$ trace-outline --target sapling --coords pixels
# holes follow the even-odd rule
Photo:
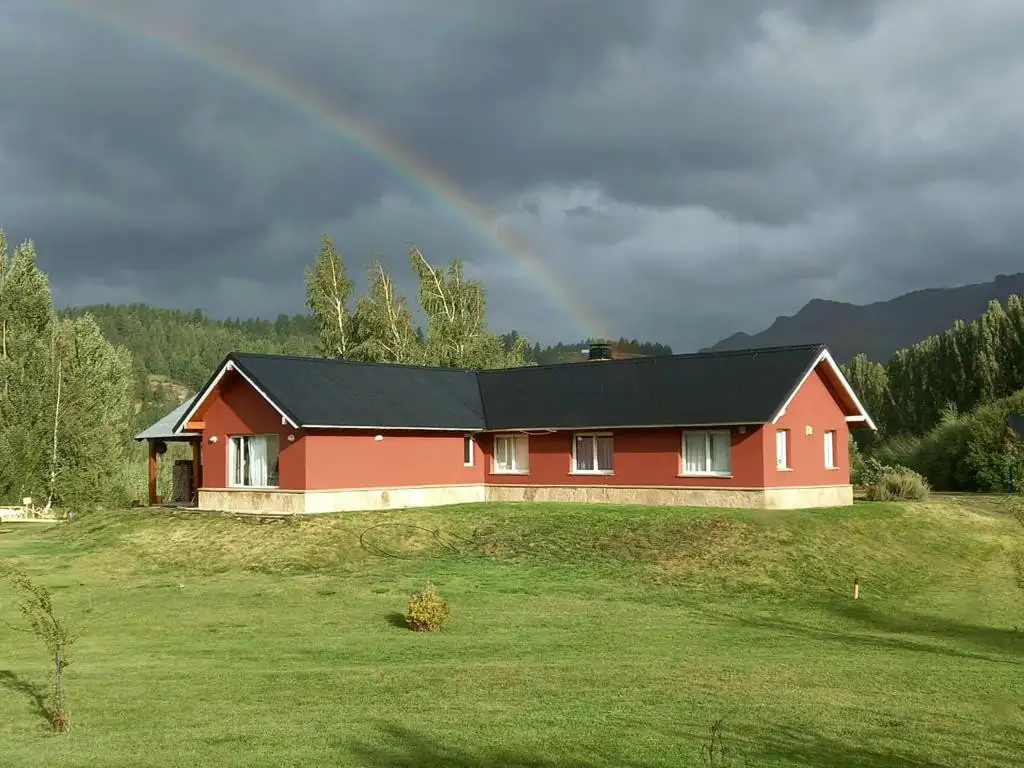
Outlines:
[[[44,585],[36,584],[22,573],[12,572],[8,577],[10,584],[21,596],[18,608],[28,626],[11,628],[36,635],[45,645],[53,665],[53,677],[49,711],[50,723],[55,732],[65,732],[70,730],[70,718],[63,683],[63,672],[71,663],[69,649],[79,635],[70,629],[65,620],[56,614],[49,590]]]

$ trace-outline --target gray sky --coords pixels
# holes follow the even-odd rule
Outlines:
[[[520,331],[543,343],[577,339],[589,330],[667,342],[683,352],[741,330],[755,332],[815,297],[864,302],[924,287],[982,281],[1023,269],[1024,189],[1024,2],[1020,0],[866,0],[857,3],[832,0],[425,0],[261,0],[215,4],[198,0],[6,0],[0,25],[0,222],[11,239],[33,238],[61,304],[140,301],[237,317],[303,311],[302,269],[315,258],[320,232],[331,234],[353,272],[362,275],[377,252],[411,293],[406,243],[414,241],[436,262],[458,257],[489,289],[492,328]],[[410,174],[350,136],[353,119],[369,137],[395,145],[434,175]],[[586,316],[600,318],[600,329],[581,328]]]

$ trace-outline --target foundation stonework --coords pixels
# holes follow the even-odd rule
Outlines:
[[[472,484],[466,485],[300,491],[271,489],[200,489],[199,494],[199,509],[244,514],[286,514],[297,515],[428,507],[489,501],[500,502],[548,502],[628,504],[658,506],[718,507],[777,510],[850,506],[853,502],[853,485],[761,488],[724,488],[581,485],[572,486],[494,485]]]

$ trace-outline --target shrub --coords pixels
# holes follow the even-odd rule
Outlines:
[[[428,583],[422,592],[414,594],[411,599],[408,608],[406,618],[409,625],[414,631],[431,632],[439,630],[450,614],[448,604],[440,598],[432,584]]]
[[[894,467],[885,467],[883,472],[866,489],[866,496],[870,501],[924,500],[928,498],[930,491],[930,486],[927,480],[920,474],[906,467],[898,466]]]
[[[854,484],[862,486],[869,486],[878,482],[891,467],[883,464],[873,456],[866,458],[862,458],[855,463],[851,472],[851,480]]]

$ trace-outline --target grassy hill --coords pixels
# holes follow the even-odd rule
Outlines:
[[[860,504],[845,510],[782,513],[570,505],[474,505],[443,509],[327,516],[272,523],[137,511],[89,514],[58,528],[0,526],[0,556],[53,588],[60,609],[87,626],[66,681],[75,730],[66,738],[44,735],[36,698],[45,689],[46,657],[30,640],[0,627],[4,653],[0,682],[0,754],[17,766],[335,765],[340,766],[698,766],[713,723],[724,715],[724,739],[754,766],[1017,766],[1024,741],[1024,616],[1024,530],[995,497],[938,497],[932,502],[902,505]],[[429,580],[452,605],[452,618],[442,633],[423,637],[401,626],[408,595]],[[17,613],[3,594],[0,619],[15,623]],[[862,600],[851,600],[853,578],[861,578]]]
[[[863,352],[872,360],[885,362],[898,350],[915,344],[930,336],[944,332],[958,320],[973,321],[984,313],[990,300],[996,299],[1003,303],[1011,295],[1024,293],[1024,273],[1006,276],[1001,274],[992,282],[949,288],[935,288],[916,291],[889,300],[863,305],[820,299],[812,300],[793,316],[781,316],[768,328],[756,334],[736,333],[707,348],[713,351],[731,350],[768,346],[825,342],[840,362],[846,362]]]

